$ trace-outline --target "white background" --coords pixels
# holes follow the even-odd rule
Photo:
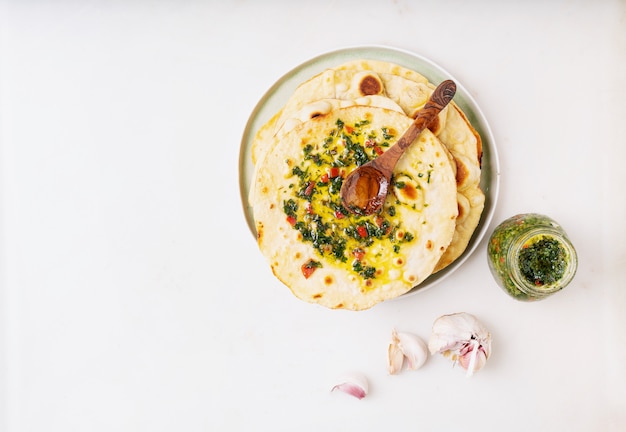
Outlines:
[[[626,429],[625,244],[626,76],[626,3],[622,1],[312,1],[41,1],[1,1],[0,6],[0,226],[0,430],[10,432],[51,431],[267,431],[411,430],[434,431],[620,431]],[[548,214],[564,226],[580,254],[576,280],[564,291],[540,303],[520,303],[506,296],[492,280],[486,261],[486,238],[460,270],[429,290],[360,312],[333,311],[299,301],[272,275],[246,224],[239,193],[238,158],[243,129],[258,100],[280,76],[311,57],[344,47],[376,44],[408,50],[433,60],[454,75],[475,98],[491,125],[501,163],[500,197],[491,227],[513,214],[532,211]],[[431,357],[421,370],[389,377],[384,364],[392,327],[428,338],[435,317],[460,310],[476,314],[493,333],[493,354],[486,367],[470,379],[442,357]],[[339,375],[352,369],[365,373],[370,381],[370,395],[361,401],[330,390]]]

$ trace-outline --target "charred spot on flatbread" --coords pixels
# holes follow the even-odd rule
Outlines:
[[[406,184],[405,186],[401,188],[399,192],[401,196],[402,196],[407,199],[411,200],[415,200],[417,197],[417,191],[416,187],[411,184]]]
[[[466,214],[466,210],[464,206],[459,202],[457,203],[458,211],[458,218],[462,220],[463,219],[465,218]]]
[[[441,123],[438,115],[436,118],[435,116],[429,125],[428,124],[428,129],[436,135],[439,133],[441,127]]]
[[[456,170],[456,176],[457,186],[463,185],[467,180],[469,176],[469,172],[466,166],[459,158],[455,158]]]
[[[359,83],[359,92],[364,96],[373,95],[377,95],[382,93],[383,88],[382,83],[379,78],[373,75],[369,74],[363,77],[362,77]]]

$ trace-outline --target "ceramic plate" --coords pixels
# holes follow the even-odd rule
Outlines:
[[[454,262],[442,270],[426,279],[418,286],[405,295],[416,293],[434,285],[458,269],[475,250],[485,234],[494,213],[499,187],[499,165],[495,143],[491,130],[483,114],[475,101],[461,83],[445,70],[433,62],[419,55],[406,51],[383,46],[364,46],[346,48],[322,54],[299,65],[280,78],[264,95],[254,109],[247,123],[241,142],[239,162],[239,173],[240,191],[243,208],[249,229],[256,239],[256,234],[252,211],[247,199],[253,175],[253,166],[251,158],[251,148],[253,139],[257,130],[281,109],[299,85],[326,69],[331,68],[352,60],[365,59],[385,61],[397,64],[416,71],[424,76],[435,85],[446,79],[454,80],[458,88],[453,100],[464,112],[481,137],[483,146],[481,188],[485,194],[485,206],[479,223],[464,253]]]

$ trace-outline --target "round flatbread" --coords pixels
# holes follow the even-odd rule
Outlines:
[[[275,274],[298,298],[330,308],[361,310],[405,293],[431,275],[453,238],[458,213],[456,180],[452,162],[447,151],[436,136],[427,130],[417,138],[401,158],[394,172],[390,193],[380,214],[369,216],[352,215],[341,205],[339,190],[344,177],[359,165],[378,156],[397,141],[414,120],[400,112],[383,108],[356,105],[335,109],[299,123],[279,138],[274,136],[270,149],[257,164],[251,200],[259,246]]]
[[[449,150],[455,161],[458,196],[459,216],[456,222],[455,235],[450,245],[435,268],[434,273],[438,272],[454,262],[465,251],[480,220],[485,205],[485,196],[480,186],[481,174],[482,143],[479,135],[469,122],[463,113],[456,105],[451,105],[448,110],[444,128],[439,132],[438,137]]]
[[[299,86],[284,107],[274,126],[275,130],[295,116],[295,112],[306,110],[308,106],[323,98],[349,99],[374,94],[378,97],[385,97],[393,101],[410,117],[414,117],[425,104],[436,86],[419,73],[396,64],[377,60],[361,59],[344,63],[321,73]],[[458,204],[460,217],[457,221],[457,227],[453,241],[433,272],[438,272],[452,263],[464,252],[480,220],[484,206],[485,198],[480,186],[482,143],[480,136],[459,107],[453,102],[439,114],[436,122],[428,128],[440,139],[455,159],[459,198]],[[272,147],[269,141],[258,140],[253,145],[258,147],[256,151],[260,154]]]

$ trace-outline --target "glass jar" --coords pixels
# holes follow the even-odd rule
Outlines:
[[[494,231],[490,237],[487,250],[489,267],[493,276],[501,288],[514,298],[523,301],[533,301],[543,299],[561,290],[570,283],[576,272],[578,263],[576,251],[561,226],[549,217],[534,213],[528,213],[514,216],[502,222]]]

